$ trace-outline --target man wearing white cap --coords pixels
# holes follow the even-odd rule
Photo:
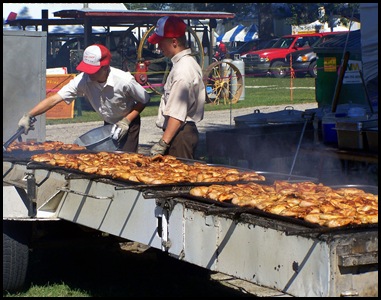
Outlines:
[[[76,69],[81,72],[67,84],[60,89],[57,93],[44,99],[21,118],[18,124],[19,127],[24,127],[24,133],[27,134],[29,130],[33,128],[31,124],[31,119],[36,116],[44,113],[59,103],[63,101],[69,104],[78,96],[85,96],[91,104],[94,109],[104,120],[105,124],[114,124],[111,132],[112,138],[120,144],[118,149],[128,152],[137,152],[138,148],[140,128],[141,121],[140,114],[150,100],[150,96],[131,74],[110,66],[111,54],[109,50],[104,46],[100,44],[95,44],[86,48],[83,55],[83,59]]]
[[[191,49],[186,47],[186,25],[183,20],[177,17],[170,16],[159,18],[154,33],[146,40],[152,44],[158,44],[159,48],[165,56],[171,59],[173,66],[167,78],[164,88],[164,92],[161,99],[156,125],[164,131],[162,138],[150,150],[150,155],[166,154],[182,158],[195,159],[195,153],[199,138],[199,134],[196,123],[202,120],[204,115],[204,108],[206,93],[203,81],[202,70],[200,66],[191,54]]]

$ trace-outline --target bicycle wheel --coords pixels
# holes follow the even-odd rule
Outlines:
[[[208,102],[212,102],[217,105],[222,102],[225,104],[232,104],[237,103],[242,93],[243,89],[243,80],[242,75],[240,71],[237,66],[230,62],[224,61],[219,61],[211,64],[208,67],[204,72],[204,82],[207,92],[208,98]]]
[[[163,87],[172,65],[170,59],[163,56],[157,48],[157,45],[153,45],[147,42],[148,37],[153,33],[155,26],[153,26],[145,33],[140,42],[137,52],[137,63],[142,65],[146,72],[146,74],[140,77],[140,82],[147,85],[153,92],[161,95],[163,92]],[[203,68],[204,60],[204,56],[202,44],[195,31],[191,27],[187,26],[187,35],[188,47],[190,47],[192,51],[191,55],[195,58],[199,65]]]

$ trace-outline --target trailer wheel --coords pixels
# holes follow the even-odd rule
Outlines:
[[[24,230],[24,226],[19,226],[18,222],[10,221],[3,221],[3,291],[16,291],[21,289],[24,285],[28,267],[29,256],[28,237],[28,230]]]
[[[230,62],[222,61],[218,61],[209,65],[203,73],[204,78],[203,78],[207,93],[207,98],[206,102],[213,103],[217,105],[221,103],[225,104],[233,104],[237,103],[242,93],[244,87],[243,84],[243,78],[241,73],[237,66]]]

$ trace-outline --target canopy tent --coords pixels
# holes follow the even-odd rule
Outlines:
[[[360,3],[361,29],[361,45],[362,53],[363,75],[364,79],[372,106],[378,111],[379,93],[378,76],[378,58],[379,60],[378,51],[378,3]]]
[[[351,22],[349,27],[344,26],[339,24],[338,19],[334,22],[334,27],[333,25],[332,29],[328,26],[328,22],[322,23],[318,20],[308,24],[296,25],[292,25],[292,34],[304,33],[325,32],[338,32],[351,30],[352,31],[360,29],[360,23],[358,22]]]
[[[253,24],[252,26],[246,27],[237,34],[235,41],[247,42],[256,39],[258,39],[258,30],[257,26]]]
[[[245,42],[253,40],[258,38],[258,30],[257,26],[253,24],[253,25],[246,27],[241,24],[239,24],[230,30],[221,35],[217,37],[217,42]]]
[[[361,28],[362,60],[363,62],[363,72],[365,81],[367,82],[377,77],[378,77],[378,3],[361,3],[360,6],[361,22],[363,25]]]

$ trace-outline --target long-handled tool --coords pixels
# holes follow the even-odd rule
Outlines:
[[[350,55],[349,51],[345,52],[343,62],[341,66],[338,78],[336,84],[335,91],[332,103],[332,112],[335,114],[338,103],[341,90],[343,83],[344,76],[347,68],[348,62]]]
[[[291,177],[295,164],[299,151],[302,141],[307,124],[309,121],[313,120],[315,113],[313,112],[304,112],[303,115],[302,115],[305,120],[300,137],[295,154],[289,174]]]
[[[359,70],[359,74],[365,91],[367,100],[372,114],[374,114],[374,111],[371,101],[367,87],[364,79],[363,74],[361,70]]]
[[[24,127],[20,127],[15,134],[11,136],[11,138],[6,141],[3,145],[3,152],[6,151],[6,150],[10,145],[13,142],[17,139],[21,140],[20,139],[22,134],[24,133],[25,129]],[[37,119],[34,117],[32,117],[30,121],[31,126],[32,128],[32,124],[35,123]]]

